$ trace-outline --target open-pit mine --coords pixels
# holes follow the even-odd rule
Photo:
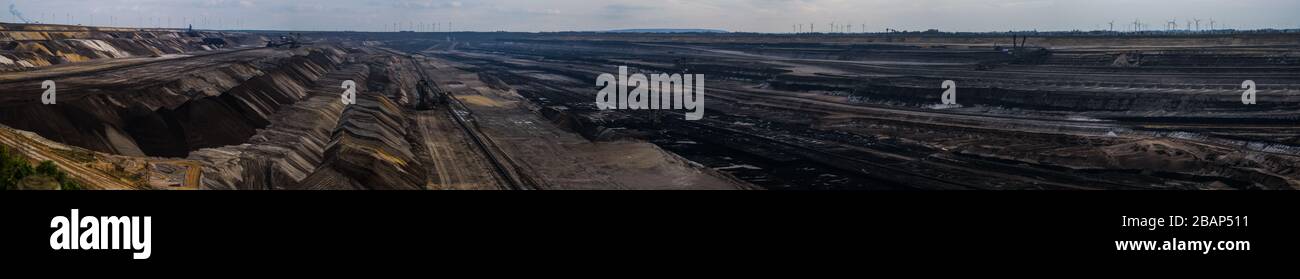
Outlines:
[[[7,155],[32,164],[57,165],[59,179],[90,189],[514,189],[769,189],[773,190],[1300,189],[1300,32],[1119,33],[972,33],[772,34],[726,33],[664,34],[572,32],[551,33],[399,32],[286,32],[141,29],[35,24],[0,24],[0,143]],[[601,109],[597,107],[598,77],[624,67],[633,73],[703,75],[703,119],[689,121],[682,110]],[[33,178],[0,180],[7,189],[59,189],[58,182]],[[355,85],[355,103],[342,99],[348,81]]]

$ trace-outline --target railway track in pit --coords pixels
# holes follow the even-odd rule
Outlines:
[[[1159,123],[1165,130],[1180,130],[1235,127],[1242,128],[1244,123],[1224,124],[1175,122],[1165,121],[1149,121],[1137,122],[1125,120],[1074,120],[1061,117],[1026,116],[979,113],[872,104],[852,104],[805,98],[796,95],[774,94],[741,88],[728,88],[712,88],[713,92],[722,94],[714,97],[772,104],[783,103],[793,106],[780,108],[802,110],[814,108],[813,112],[833,112],[854,115],[866,113],[858,118],[888,119],[907,122],[926,123],[937,125],[951,125],[988,130],[1004,131],[1008,128],[972,126],[970,121],[980,121],[984,123],[1000,123],[1011,121],[1025,124],[1036,128],[1028,132],[1102,135],[1109,131],[1140,131],[1145,130],[1147,122]],[[498,60],[483,57],[457,56],[458,58],[478,61],[499,67],[512,67]],[[565,75],[543,67],[537,66],[527,68],[550,73]],[[934,118],[965,119],[960,121],[944,124]],[[1290,145],[1285,143],[1271,142],[1260,143],[1274,145]],[[1288,153],[1265,152],[1277,155],[1296,156]],[[758,103],[750,103],[749,105],[771,106]],[[1270,127],[1279,123],[1265,123]],[[538,86],[551,87],[540,82]],[[900,117],[888,117],[883,115],[896,115]],[[1066,127],[1066,131],[1059,130]]]
[[[1218,73],[1136,72],[1105,72],[1069,71],[1061,69],[1085,70],[1090,69],[1103,69],[1116,70],[1103,67],[1043,67],[1039,69],[1029,70],[1017,68],[987,71],[979,71],[961,68],[967,66],[897,65],[875,64],[863,61],[810,59],[802,59],[709,48],[658,44],[641,44],[647,46],[686,49],[713,53],[721,57],[748,59],[763,59],[782,62],[821,66],[838,66],[854,68],[850,70],[860,71],[866,69],[902,75],[941,79],[1001,79],[1007,75],[1029,75],[1077,78],[1081,77],[1102,78],[1145,78],[1149,79],[1168,78],[1199,79],[1271,79],[1294,80],[1295,73],[1300,67],[1241,67],[1242,69],[1263,70],[1273,69],[1278,71],[1255,72],[1244,74]],[[1169,71],[1177,71],[1181,69],[1198,69],[1202,67],[1191,67],[1175,66],[1173,67],[1158,67],[1154,69]],[[1295,88],[1298,84],[1269,84],[1268,87]],[[1231,70],[1237,67],[1224,67]]]
[[[926,175],[925,171],[909,170],[892,165],[838,153],[836,150],[864,148],[862,146],[794,135],[794,138],[775,138],[763,136],[759,133],[741,131],[730,128],[724,123],[710,123],[706,121],[675,121],[682,116],[675,114],[666,122],[675,122],[689,130],[710,131],[702,134],[718,134],[717,138],[745,138],[757,142],[762,146],[776,147],[780,152],[792,154],[829,167],[869,176],[895,184],[913,184],[906,187],[929,189],[990,189],[988,185],[973,185],[957,179]],[[917,156],[924,169],[941,170],[954,170],[953,174],[958,177],[975,173],[987,172],[983,168],[991,166],[1015,170],[1017,175],[991,174],[1037,187],[1068,189],[1143,189],[1132,185],[1085,178],[1082,184],[1062,183],[1078,177],[1063,178],[1068,175],[1046,169],[954,154],[936,157]],[[882,106],[863,108],[869,110],[884,109],[876,112],[902,115],[915,114],[913,118],[955,117],[962,118],[974,118],[990,122],[1011,120],[1036,122],[1040,125],[1084,125],[1094,130],[1106,128],[1120,128],[1124,126],[1113,123],[1103,123],[1042,118],[997,118],[986,115],[917,109],[901,109]],[[516,79],[530,80],[531,86],[559,93],[566,96],[574,93],[537,81],[506,72],[497,74],[511,75]],[[935,125],[943,124],[926,122],[915,119],[893,119],[902,122]],[[1006,129],[957,125],[969,129],[1002,131]],[[822,146],[808,146],[809,141],[819,141],[827,144]],[[873,153],[877,152],[890,153],[889,151],[874,150],[862,152]],[[823,107],[830,103],[825,101],[807,100],[821,103]],[[850,113],[856,112],[840,108],[839,112]],[[778,96],[760,96],[771,99]],[[713,89],[715,93],[722,89]],[[834,111],[838,109],[824,108]]]
[[[724,127],[692,121],[683,121],[672,120],[671,123],[693,129],[702,129],[724,134],[729,138],[743,138],[755,140],[784,149],[793,149],[798,156],[807,158],[818,157],[864,166],[866,168],[853,168],[838,164],[825,164],[831,167],[852,172],[870,177],[883,178],[890,183],[918,188],[943,189],[959,190],[964,189],[977,189],[977,187],[954,181],[915,173],[879,163],[866,161],[839,154],[830,153],[822,150]],[[915,187],[917,181],[909,179],[920,179],[925,187]]]
[[[669,122],[678,124],[687,129],[707,131],[711,133],[721,134],[721,138],[741,138],[750,139],[769,146],[773,146],[806,159],[821,158],[810,160],[829,167],[864,175],[906,187],[925,189],[978,189],[987,188],[941,177],[927,175],[878,162],[874,162],[837,153],[826,149],[847,148],[858,148],[840,143],[832,143],[837,146],[824,149],[806,146],[802,144],[741,131],[703,121],[680,121],[681,115],[673,111],[663,118]],[[1096,189],[1092,187],[1084,187],[1051,182],[1023,176],[1017,176],[1018,181],[1039,181],[1038,185],[1050,185],[1057,188],[1074,189]],[[530,80],[533,85],[566,95],[573,93],[561,88],[553,87],[543,82],[533,80],[507,72],[503,73],[518,79]],[[1124,185],[1094,181],[1088,181],[1094,185],[1104,185],[1109,188],[1131,188]],[[940,162],[925,163],[933,168],[960,169]],[[1076,123],[1072,121],[1064,121],[1077,124],[1098,124],[1089,122]],[[935,113],[918,110],[914,113]],[[967,169],[964,171],[979,171]]]
[[[838,142],[829,143],[830,146],[809,147],[804,143],[811,140],[795,138],[780,139],[763,136],[756,133],[736,130],[719,123],[711,123],[707,120],[699,121],[680,121],[681,115],[674,112],[666,116],[667,122],[675,123],[687,130],[694,130],[701,134],[719,134],[716,138],[749,139],[763,146],[768,146],[784,153],[788,153],[819,164],[909,188],[924,189],[986,189],[991,188],[942,177],[927,175],[922,171],[908,170],[888,164],[866,160],[834,152],[838,149],[853,149],[862,147]],[[1008,176],[1004,178],[1028,182],[1035,185],[1066,189],[1097,189],[1101,188],[1134,189],[1131,186],[1092,180],[1087,181],[1089,186],[1082,186],[1053,182],[1042,177],[1060,176],[1047,171],[994,162],[981,161],[980,164],[991,164],[1018,169],[1033,176]],[[878,112],[900,114],[915,114],[921,118],[946,117],[976,117],[990,121],[997,121],[986,115],[964,114],[947,111],[915,110],[902,110],[895,108],[874,107],[862,109],[886,109]],[[952,174],[973,173],[982,171],[946,162],[921,162],[926,168],[933,169],[955,170]],[[561,88],[553,87],[546,83],[530,79],[507,71],[493,74],[504,74],[519,79],[527,80],[535,86],[566,95],[580,95]],[[1107,127],[1114,127],[1113,124],[1046,119],[1015,119],[1022,121],[1033,121],[1057,124],[1067,124]],[[496,65],[493,60],[478,58],[468,58]],[[969,160],[969,158],[946,158],[947,161],[958,160]],[[762,99],[770,99],[778,96],[753,96]],[[826,105],[826,101],[808,100]],[[929,160],[925,157],[918,157],[918,161]],[[536,70],[547,71],[540,67]],[[850,111],[839,108],[844,112]],[[716,92],[721,89],[712,89]]]
[[[1227,128],[1241,125],[1223,125],[1203,124],[1177,125],[1175,131],[1149,131],[1140,125],[1125,122],[1093,123],[1086,121],[1058,120],[1029,118],[991,118],[985,115],[916,109],[905,109],[878,107],[873,106],[866,109],[883,109],[889,112],[899,113],[903,112],[918,113],[930,116],[921,118],[948,117],[976,117],[991,122],[1013,120],[1035,122],[1042,126],[1079,124],[1094,125],[1093,129],[1110,127],[1115,129],[1132,131],[1123,134],[1133,134],[1131,136],[1160,138],[1183,141],[1194,144],[1218,147],[1232,147],[1259,146],[1246,149],[1254,153],[1285,157],[1297,157],[1296,153],[1284,151],[1294,145],[1277,142],[1226,138],[1205,133],[1178,130],[1193,126]],[[1019,164],[974,158],[957,154],[942,159],[956,162],[932,162],[942,167],[961,167],[971,163],[1018,170],[1018,176],[1057,185],[1064,188],[1079,189],[1145,189],[1131,185],[1093,179],[1084,179],[1085,184],[1070,184],[1050,183],[1050,178],[1062,175],[1052,171]],[[810,154],[824,154],[830,156],[839,156],[839,160],[851,161],[858,164],[869,164],[873,162],[863,160],[776,139],[753,135],[743,132],[732,132],[729,136],[745,136],[793,148],[802,149]],[[1015,131],[997,127],[980,127],[901,118],[862,115],[862,118],[872,118],[910,123],[959,127],[970,129],[990,131]],[[822,104],[809,106],[824,109],[810,111],[833,111],[852,114],[856,111],[826,105],[835,103],[816,100],[804,100]],[[1018,131],[1031,134],[1078,136],[1078,134],[1060,131],[1054,132],[1041,130],[1039,131]],[[749,96],[753,99],[764,99],[766,103],[780,102],[784,100],[771,95]],[[937,178],[932,180],[957,184],[964,184],[959,181]],[[713,92],[726,92],[730,90],[713,89]],[[852,147],[852,144],[834,143]],[[888,165],[878,165],[888,170]],[[914,174],[917,178],[926,176]],[[799,106],[801,111],[806,106]],[[834,151],[833,147],[826,150]],[[716,127],[722,129],[726,127]]]
[[[448,102],[448,113],[457,125],[467,136],[473,144],[484,156],[500,179],[510,190],[533,190],[538,189],[535,182],[524,173],[515,162],[501,151],[491,139],[484,135],[474,127],[472,119],[468,119],[459,112],[472,113],[466,105],[449,93],[443,92],[450,95],[445,97]],[[377,48],[392,54],[407,58],[417,69],[417,73],[422,80],[433,82],[423,65],[414,55],[406,54],[393,50],[382,48]]]
[[[837,103],[821,100],[809,99],[791,95],[773,96],[754,91],[742,89],[729,89],[711,88],[712,92],[732,92],[744,95],[746,99],[756,100],[760,99],[775,101],[799,99],[805,106],[817,106],[829,110],[847,113],[855,112],[844,107],[851,106],[863,110],[871,110],[881,113],[889,113],[903,115],[912,115],[916,117],[949,117],[974,118],[992,121],[1004,120],[1037,122],[1041,125],[1053,124],[1059,126],[1073,126],[1086,127],[1092,129],[1111,129],[1128,128],[1112,122],[1084,121],[1041,117],[986,114],[894,106],[870,104],[855,104]],[[480,61],[501,67],[507,67],[511,66],[492,59],[459,56],[459,58]],[[568,76],[564,73],[548,70],[543,67],[528,67],[529,69]],[[537,86],[555,88],[543,83],[538,83]],[[523,76],[513,75],[522,78]]]
[[[711,130],[723,137],[748,138],[766,145],[794,151],[800,156],[827,165],[845,170],[870,176],[885,176],[887,181],[917,182],[943,189],[971,189],[988,188],[996,183],[973,184],[967,183],[960,177],[974,173],[982,173],[990,167],[1016,169],[1018,175],[1004,177],[1035,187],[1047,187],[1077,189],[1145,189],[1126,184],[1086,178],[1080,183],[1064,183],[1081,177],[1051,169],[986,159],[960,154],[946,154],[935,158],[921,157],[916,159],[923,161],[921,169],[953,169],[952,175],[945,177],[927,175],[924,170],[909,170],[890,164],[883,164],[836,152],[843,147],[861,147],[837,142],[825,148],[805,146],[797,139],[771,138],[728,128],[725,124],[717,125],[679,121],[691,129]],[[1099,136],[1113,130],[1141,130],[1141,125],[1124,121],[1104,121],[1080,120],[1035,116],[1018,116],[878,105],[847,104],[815,99],[808,99],[793,95],[774,95],[734,88],[728,90],[716,88],[712,91],[757,102],[792,104],[787,109],[819,108],[812,111],[831,111],[853,115],[867,113],[862,117],[871,118],[876,117],[904,122],[925,123],[932,125],[944,125],[942,120],[936,122],[935,118],[966,119],[950,124],[973,129],[996,131],[1008,131],[1006,127],[991,127],[969,126],[971,121],[990,123],[1009,121],[1031,124],[1039,127],[1039,131],[1023,131],[1033,134],[1062,134],[1066,136],[1076,136],[1080,133]],[[511,67],[502,61],[485,57],[460,57],[462,59],[477,60],[496,67]],[[533,80],[535,86],[561,92],[570,90],[560,88],[553,88],[544,82]],[[1180,124],[1178,128],[1204,127],[1206,123]],[[1085,131],[1064,132],[1050,127],[1071,127]],[[1222,142],[1193,140],[1196,144],[1222,145]],[[1293,156],[1289,154],[1257,150],[1253,151],[1267,154]],[[546,67],[536,66],[534,70],[551,73]],[[1169,137],[1139,131],[1143,136]],[[902,119],[885,115],[900,115]],[[530,79],[522,76],[514,75],[518,78]],[[564,65],[553,65],[558,68]],[[1221,127],[1225,125],[1209,125]]]
[[[925,167],[919,170],[910,170],[887,164],[834,152],[834,149],[854,149],[862,147],[844,143],[819,140],[814,140],[830,146],[826,148],[812,147],[782,139],[773,138],[725,127],[704,121],[683,121],[674,112],[664,118],[668,122],[690,129],[706,130],[712,133],[722,134],[731,139],[739,138],[750,139],[769,146],[779,148],[781,152],[788,152],[805,159],[827,166],[914,189],[945,190],[961,190],[998,189],[969,183],[952,178],[923,174],[927,170],[951,170],[952,176],[971,175],[992,175],[1003,179],[1024,182],[1028,185],[1061,189],[1090,190],[1103,189],[1142,189],[1134,186],[1093,179],[1087,179],[1085,184],[1067,184],[1058,182],[1061,175],[1045,170],[1011,164],[990,161],[966,162],[981,165],[994,165],[998,167],[1015,169],[1024,175],[1012,175],[1004,173],[979,173],[980,169],[957,165],[950,161],[963,160],[957,157],[917,157],[918,166]]]
[[[1183,123],[1163,121],[1124,121],[1112,120],[1103,122],[1003,115],[996,115],[867,104],[848,104],[789,96],[778,96],[758,94],[741,90],[714,89],[714,98],[733,102],[744,101],[743,105],[767,107],[773,109],[819,113],[844,113],[859,119],[872,119],[1000,132],[1011,132],[1073,136],[1100,136],[1102,131],[1116,132],[1118,136],[1173,138],[1207,145],[1224,147],[1265,146],[1274,149],[1295,150],[1298,146],[1284,142],[1237,139],[1210,134],[1203,131],[1209,129],[1241,129],[1266,130],[1287,127],[1276,123],[1261,124],[1241,123],[1216,124],[1212,123]],[[1253,147],[1250,151],[1279,156],[1296,157],[1300,154]],[[1010,120],[1025,126],[1014,129],[992,125],[975,125],[971,123],[1009,123]],[[773,105],[782,102],[800,104],[793,107]],[[1178,138],[1170,135],[1185,135]],[[949,120],[940,121],[941,117]],[[1192,139],[1197,136],[1205,138]]]

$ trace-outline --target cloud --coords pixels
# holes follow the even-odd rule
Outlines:
[[[399,0],[395,1],[392,1],[392,7],[402,9],[440,9],[459,8],[465,6],[461,1],[445,1],[423,0]]]
[[[602,7],[600,11],[599,18],[608,21],[633,21],[641,19],[647,16],[654,16],[654,14],[649,14],[660,8],[656,7],[631,4],[623,4],[609,4]]]
[[[607,13],[614,14],[625,14],[636,13],[658,9],[656,7],[636,5],[626,4],[610,4],[604,6],[603,10]]]
[[[233,0],[202,0],[198,2],[198,6],[204,8],[220,8],[239,7],[239,1]]]

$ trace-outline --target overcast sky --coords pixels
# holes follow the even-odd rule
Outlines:
[[[184,26],[183,22],[195,24],[195,28],[390,31],[395,23],[407,26],[439,22],[439,29],[445,30],[448,21],[455,30],[494,31],[554,31],[641,28],[701,28],[756,32],[792,32],[792,25],[814,23],[820,31],[826,31],[830,23],[851,24],[854,32],[860,31],[864,23],[869,31],[937,29],[951,31],[1062,30],[1104,30],[1114,20],[1116,30],[1130,30],[1134,20],[1139,19],[1154,29],[1163,29],[1172,18],[1183,29],[1188,19],[1201,18],[1201,28],[1209,28],[1209,19],[1215,19],[1216,27],[1247,28],[1300,28],[1300,0],[904,0],[530,0],[188,0],[1,0],[6,10],[11,3],[30,20],[57,23],[130,26]],[[13,14],[1,12],[0,21],[15,22]]]

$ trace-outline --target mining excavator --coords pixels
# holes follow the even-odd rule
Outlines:
[[[416,105],[416,110],[429,110],[447,103],[446,95],[444,94],[437,88],[426,80],[420,80],[417,85],[418,97]]]
[[[300,42],[298,34],[294,34],[290,35],[285,35],[279,36],[278,40],[274,40],[268,41],[266,47],[275,48],[284,48],[295,49],[301,47],[302,43]]]
[[[975,70],[990,70],[1005,64],[1038,64],[1042,63],[1051,56],[1051,51],[1042,47],[1033,47],[1027,46],[1028,36],[1013,36],[1011,47],[995,46],[994,50],[1003,53],[1004,57],[995,60],[981,61],[976,64]]]

